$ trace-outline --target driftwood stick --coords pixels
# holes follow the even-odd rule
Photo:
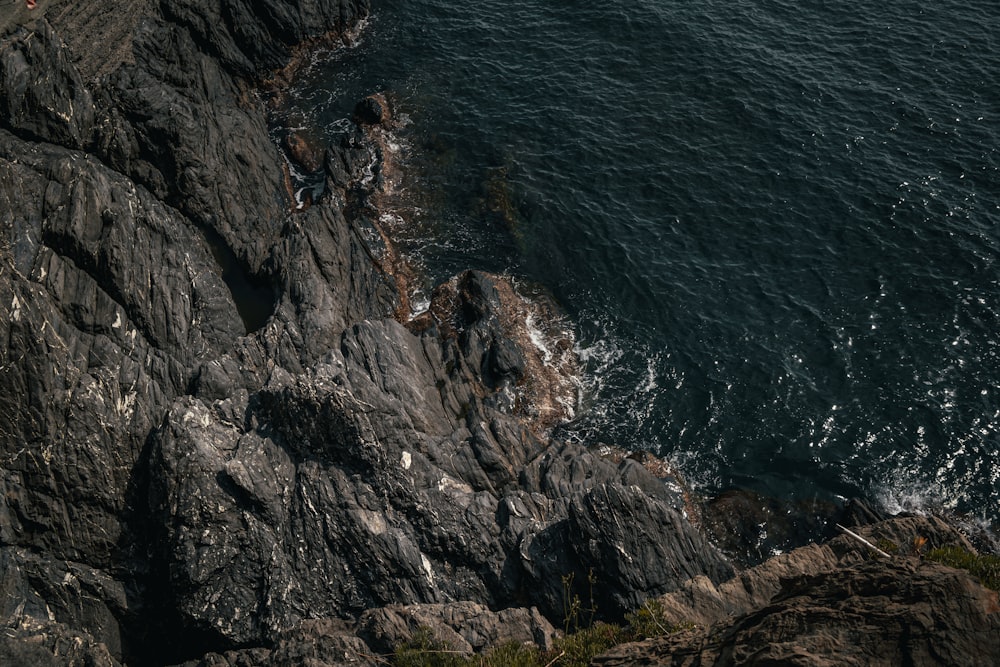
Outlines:
[[[848,535],[854,538],[862,543],[883,557],[887,558],[891,558],[890,554],[875,546],[871,542],[854,532],[839,524],[834,525]]]
[[[548,663],[545,667],[551,667],[561,658],[566,655],[566,651],[564,650]]]

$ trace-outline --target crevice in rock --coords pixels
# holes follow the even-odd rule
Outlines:
[[[129,528],[123,532],[118,557],[123,579],[129,589],[130,602],[128,615],[120,620],[123,632],[122,659],[125,665],[174,665],[197,659],[211,652],[219,653],[238,648],[210,629],[196,627],[184,619],[178,608],[177,599],[180,594],[174,587],[171,578],[169,559],[163,549],[162,529],[149,502],[156,483],[150,469],[157,436],[164,424],[151,431],[133,468],[127,491],[127,508],[124,519]]]
[[[199,226],[210,250],[222,273],[221,277],[229,290],[242,320],[247,334],[251,334],[263,328],[275,311],[279,295],[277,286],[266,277],[253,274],[242,265],[235,253],[218,232],[208,227]]]

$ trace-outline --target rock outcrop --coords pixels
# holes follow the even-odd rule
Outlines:
[[[369,10],[366,0],[142,1],[113,14],[93,2],[61,4],[53,0],[23,25],[4,24],[0,45],[0,483],[0,623],[0,656],[9,664],[291,664],[363,661],[422,624],[447,629],[472,651],[506,637],[546,642],[563,609],[563,577],[595,578],[596,605],[613,617],[698,575],[719,583],[732,575],[730,563],[686,521],[678,496],[634,461],[609,462],[576,445],[550,441],[547,430],[558,417],[557,373],[526,335],[515,335],[514,292],[497,278],[471,270],[441,288],[428,317],[407,327],[397,321],[404,301],[383,244],[363,214],[374,184],[365,171],[379,153],[360,129],[326,152],[327,195],[301,211],[290,198],[281,146],[298,145],[270,137],[260,81],[290,77],[298,44],[346,35]],[[385,110],[368,110],[363,122],[380,122]]]
[[[1000,600],[996,591],[989,590],[968,573],[920,559],[921,552],[946,545],[973,549],[963,535],[937,518],[911,517],[893,519],[855,529],[870,541],[897,546],[900,550],[889,558],[876,557],[870,549],[845,535],[820,545],[814,544],[772,558],[718,586],[702,577],[690,579],[677,591],[657,599],[660,621],[665,627],[679,629],[660,638],[618,646],[592,662],[605,667],[632,665],[920,665],[990,665],[1000,661]]]

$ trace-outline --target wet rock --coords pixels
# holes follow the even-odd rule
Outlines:
[[[354,109],[352,117],[355,122],[360,125],[384,125],[389,121],[390,117],[389,107],[385,98],[381,95],[371,95],[358,102]]]
[[[848,501],[841,515],[840,522],[841,524],[849,527],[854,526],[862,526],[879,522],[890,518],[888,514],[871,505],[863,500],[855,498]]]
[[[844,521],[842,508],[831,502],[814,500],[806,501],[789,501],[768,497],[746,490],[734,490],[724,491],[707,502],[702,511],[703,526],[706,532],[725,553],[744,566],[755,565],[772,556],[815,540],[831,537],[836,534],[835,522]]]
[[[463,274],[458,282],[456,313],[459,317],[451,323],[460,333],[459,343],[464,354],[478,369],[486,383],[495,388],[504,383],[516,384],[523,377],[526,367],[523,348],[505,334],[497,316],[504,311],[498,289],[491,277],[480,271],[470,271]]]
[[[314,138],[307,138],[302,132],[289,132],[284,136],[283,143],[289,157],[307,173],[316,173],[323,167],[323,156],[325,148],[317,147]]]
[[[367,178],[374,178],[374,174],[371,170],[377,161],[377,149],[368,142],[359,127],[342,134],[338,142],[328,148],[324,157],[324,169],[327,176],[327,189],[343,195],[350,192],[356,197],[361,195],[358,181]]]

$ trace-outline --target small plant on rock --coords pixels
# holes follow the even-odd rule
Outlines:
[[[662,603],[655,599],[649,599],[639,609],[626,615],[625,619],[630,633],[634,639],[644,639],[669,634],[672,630],[665,617]]]
[[[578,594],[573,591],[573,586],[575,578],[575,573],[570,573],[562,577],[564,625],[564,633],[568,635],[590,627],[593,625],[597,610],[597,606],[594,597],[594,586],[598,580],[592,568],[588,572],[587,580],[588,588],[589,606],[583,608],[583,602]]]
[[[620,626],[598,622],[589,627],[583,628],[558,639],[555,644],[553,663],[565,667],[584,667],[589,664],[590,660],[611,648],[629,639]]]
[[[471,663],[459,652],[454,651],[450,645],[436,637],[431,629],[426,627],[421,627],[406,644],[396,648],[391,663],[395,667],[462,667]]]
[[[928,552],[925,557],[928,560],[952,567],[965,570],[979,579],[982,585],[995,591],[1000,591],[1000,557],[991,555],[976,554],[958,546],[947,546],[934,549]]]

